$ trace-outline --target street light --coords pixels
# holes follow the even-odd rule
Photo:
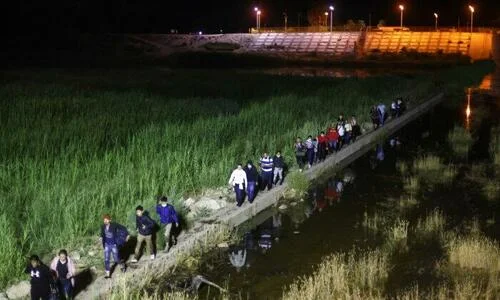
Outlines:
[[[401,12],[400,13],[400,26],[402,29],[403,25],[403,15],[404,7],[403,5],[399,5],[399,8]]]
[[[258,32],[260,32],[261,22],[261,12],[259,9],[257,12],[257,22]]]
[[[260,11],[258,7],[254,7],[254,10],[256,14],[256,30],[259,31],[259,19]]]
[[[324,12],[325,18],[325,23],[324,21],[325,26],[327,26],[328,14],[329,16],[328,12]]]
[[[474,7],[470,5],[469,4],[469,9],[471,13],[471,21],[470,28],[472,34],[473,31],[473,15],[475,11]]]
[[[330,32],[333,32],[333,16],[334,6],[329,6],[330,14]]]
[[[286,12],[283,13],[284,19],[284,29],[286,33],[287,30],[287,21],[288,17]]]
[[[435,21],[435,29],[437,32],[438,28],[438,14],[436,13],[434,13]]]

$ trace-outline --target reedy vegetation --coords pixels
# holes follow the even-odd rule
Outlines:
[[[366,121],[369,106],[382,99],[387,102],[411,89],[413,98],[424,99],[435,89],[433,79],[450,81],[459,86],[469,84],[485,71],[485,66],[468,66],[440,72],[434,79],[426,75],[413,78],[381,77],[362,79],[295,78],[221,71],[101,70],[76,72],[64,70],[3,72],[0,90],[0,198],[2,203],[0,241],[1,254],[9,258],[0,268],[0,287],[21,276],[23,261],[30,252],[46,253],[57,248],[69,248],[83,237],[97,234],[103,212],[111,213],[116,221],[125,223],[137,203],[152,208],[156,194],[166,194],[177,200],[183,193],[195,193],[204,188],[222,186],[235,162],[257,157],[263,150],[274,151],[280,148],[291,162],[293,155],[291,145],[296,136],[305,136],[325,128],[340,112],[357,115],[360,122]]]

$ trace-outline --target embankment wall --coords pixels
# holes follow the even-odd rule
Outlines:
[[[414,51],[420,53],[462,54],[470,57],[475,60],[488,59],[492,57],[496,37],[494,32],[477,32],[471,33],[467,32],[435,31],[420,32],[412,31],[390,31],[352,32],[339,32],[269,33],[245,34],[195,35],[163,35],[159,34],[147,35],[128,35],[129,39],[136,42],[149,44],[160,49],[162,54],[186,51],[205,51],[208,43],[224,43],[233,44],[238,47],[234,52],[247,53],[280,54],[318,54],[326,56],[353,56],[362,57],[371,53],[398,53],[402,51]]]

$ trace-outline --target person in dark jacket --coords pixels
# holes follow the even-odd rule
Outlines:
[[[42,263],[37,255],[32,255],[30,258],[30,262],[26,268],[24,273],[30,274],[31,294],[31,300],[48,300],[51,295],[51,284],[53,283],[53,279],[50,270],[47,266]]]
[[[103,216],[103,224],[101,228],[101,235],[102,243],[104,250],[105,278],[111,278],[110,267],[110,256],[113,255],[113,259],[116,264],[121,264],[121,271],[124,272],[126,271],[126,264],[120,260],[119,252],[118,248],[124,245],[126,241],[130,238],[126,229],[123,225],[117,223],[111,222],[111,217],[108,213]]]
[[[171,245],[174,244],[174,246],[177,242],[175,235],[172,235],[172,227],[174,223],[176,228],[179,226],[179,222],[177,214],[174,207],[168,203],[168,198],[165,196],[160,196],[158,205],[156,207],[156,211],[160,218],[161,225],[165,227],[165,234],[164,232],[165,240],[165,251],[169,250]]]
[[[153,260],[155,259],[155,255],[152,243],[152,236],[155,225],[154,221],[148,215],[140,205],[136,207],[136,228],[138,233],[137,238],[137,243],[135,249],[135,253],[134,257],[130,262],[137,262],[140,257],[140,251],[143,243],[145,242],[147,250],[150,255],[150,259]]]
[[[251,204],[255,198],[256,194],[256,187],[258,184],[258,173],[257,169],[253,164],[251,160],[250,159],[244,169],[247,179],[247,194],[248,200]]]
[[[277,151],[274,157],[273,156],[274,170],[273,183],[276,185],[278,182],[278,178],[281,186],[283,184],[284,176],[283,177],[284,161],[282,154],[281,156],[281,151]]]
[[[305,161],[306,152],[306,148],[300,137],[297,137],[294,146],[294,148],[296,159],[297,164],[299,168],[299,171],[302,171]]]
[[[380,122],[379,113],[376,106],[372,106],[372,107],[370,111],[370,117],[372,121],[373,127],[375,129],[376,129],[380,126]]]

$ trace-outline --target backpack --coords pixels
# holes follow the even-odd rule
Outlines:
[[[129,233],[126,227],[122,225],[118,224],[116,224],[116,235],[115,240],[118,247],[121,247],[125,245],[127,237],[129,234]]]

